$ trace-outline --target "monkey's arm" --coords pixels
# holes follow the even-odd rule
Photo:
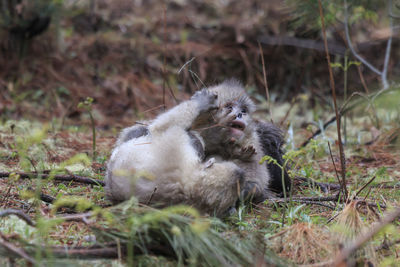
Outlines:
[[[178,105],[166,112],[157,117],[153,123],[149,127],[150,132],[155,133],[160,132],[164,132],[167,128],[172,127],[178,127],[187,130],[191,127],[196,118],[201,114],[210,110],[218,108],[216,101],[217,95],[214,94],[204,89],[199,91],[189,100],[182,103]]]

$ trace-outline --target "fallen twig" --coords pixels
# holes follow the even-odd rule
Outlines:
[[[343,194],[345,194],[345,192],[343,192],[343,188],[347,187],[346,186],[346,185],[340,178],[338,174],[337,168],[334,160],[330,144],[328,141],[328,146],[330,155],[334,168],[336,176],[337,179],[341,187],[340,189]]]
[[[31,219],[29,215],[25,214],[23,211],[15,209],[8,209],[0,211],[0,217],[5,217],[10,215],[14,215],[25,221],[28,225],[32,226],[36,226],[36,223]]]
[[[312,179],[304,177],[301,177],[299,176],[294,178],[297,180],[301,180],[299,181],[305,182],[309,184],[317,186],[325,193],[326,193],[330,190],[336,190],[341,188],[342,187],[338,184],[327,183],[317,182]]]
[[[55,258],[85,259],[118,259],[118,249],[119,249],[117,244],[101,244],[100,245],[88,246],[68,247],[62,246],[42,247],[44,250]],[[14,246],[13,244],[7,242],[5,245],[0,241],[0,255],[7,257],[14,257],[19,258],[32,259],[31,256],[35,255],[36,251],[39,248],[32,246],[28,246],[23,250]],[[157,255],[160,255],[174,259],[176,259],[176,255],[174,251],[166,246],[155,245],[147,246],[145,251],[139,246],[134,245],[134,255],[142,255],[145,253],[149,253]],[[11,251],[12,255],[1,249],[2,246],[8,249],[6,246],[17,249],[16,251]],[[120,246],[122,254],[126,256],[126,244]]]
[[[40,174],[38,173],[31,173],[17,172],[19,173],[15,173],[16,174],[20,176],[20,178],[27,179],[36,178],[40,176],[40,177],[44,179],[51,178],[57,181],[70,181],[82,183],[87,184],[98,185],[105,186],[105,182],[104,181],[88,177],[85,177],[77,175],[59,175],[61,174],[52,175],[45,173]],[[14,172],[0,172],[0,178],[8,178],[10,174]]]
[[[369,181],[356,192],[355,197],[356,197],[373,181],[374,179],[375,181],[376,176],[373,176]]]
[[[87,219],[93,215],[93,213],[91,212],[88,212],[84,213],[73,214],[65,215],[58,218],[60,218],[64,219],[66,221],[72,221],[79,222],[81,221],[85,223],[85,224],[89,224],[91,222]]]
[[[282,198],[271,199],[276,203],[281,203],[294,202],[311,205],[317,205],[322,206],[333,210],[336,208],[329,205],[322,203],[318,200],[314,201],[305,199],[298,198],[294,198],[290,200],[291,199],[283,198]]]
[[[297,200],[312,201],[327,202],[331,201],[335,202],[339,200],[339,195],[333,195],[335,196],[318,197],[294,197],[291,199]]]
[[[8,257],[12,256],[8,254],[12,253],[14,257],[14,255],[24,259],[35,266],[38,266],[35,260],[29,255],[24,251],[24,249],[16,247],[15,245],[4,240],[0,239],[0,248],[2,247],[6,249],[9,253],[5,253],[3,254],[7,254],[3,256]],[[1,249],[0,251],[1,253]]]
[[[258,41],[258,45],[260,52],[261,57],[263,72],[263,80],[265,88],[267,100],[268,102],[268,108],[270,116],[270,119],[273,124],[272,108],[271,105],[271,101],[269,93],[269,89],[267,79],[266,69],[264,60],[264,56],[262,47],[260,43]]]
[[[51,204],[57,199],[49,195],[42,193],[40,193],[40,200],[42,200],[44,202]]]
[[[322,130],[320,127],[319,129],[312,134],[309,138],[300,145],[300,148],[304,147],[313,139],[322,132]],[[336,116],[333,116],[333,117],[324,123],[322,128],[324,130],[331,124],[336,121]]]

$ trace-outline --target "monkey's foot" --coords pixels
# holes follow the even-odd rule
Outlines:
[[[204,90],[198,91],[190,98],[193,100],[197,101],[199,106],[199,109],[200,113],[207,112],[213,110],[218,109],[218,106],[217,101],[218,95],[207,90],[208,89],[202,89]]]

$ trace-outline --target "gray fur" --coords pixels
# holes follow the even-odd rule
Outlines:
[[[181,203],[195,206],[203,212],[220,216],[228,215],[238,198],[236,184],[240,185],[240,198],[258,203],[273,195],[273,192],[282,192],[281,169],[275,165],[258,163],[263,155],[270,155],[282,164],[282,149],[283,139],[281,131],[274,125],[253,120],[251,116],[256,107],[238,81],[230,80],[219,85],[197,92],[192,98],[160,116],[146,126],[137,125],[124,129],[120,135],[108,166],[106,182],[106,191],[110,199],[116,203],[127,199],[134,195],[143,203],[161,207]],[[155,176],[153,181],[145,175],[138,177],[136,170],[141,168],[144,163],[128,154],[120,152],[121,148],[131,151],[149,141],[157,150],[153,160],[146,170]],[[130,162],[123,166],[127,169],[134,169],[133,174],[122,176],[113,173],[119,169],[115,164],[125,160]],[[232,136],[231,124],[235,119],[246,125],[243,134]],[[289,191],[290,180],[285,171],[285,183]],[[189,157],[182,152],[184,149],[191,151]],[[136,182],[130,180],[135,175]],[[211,112],[217,107],[217,111]]]
[[[281,172],[278,173],[277,166],[272,166],[267,164],[261,165],[258,163],[263,156],[267,154],[282,161],[282,157],[281,144],[283,139],[280,130],[276,127],[270,124],[259,123],[252,118],[252,114],[255,110],[255,105],[246,93],[242,85],[238,81],[231,80],[208,89],[217,94],[218,98],[219,109],[216,114],[213,114],[214,126],[206,128],[200,133],[205,143],[205,153],[208,157],[217,155],[222,157],[222,159],[232,161],[245,171],[245,181],[241,193],[242,199],[250,199],[256,203],[264,201],[265,199],[274,195],[272,191],[279,191],[279,184],[281,184]],[[232,121],[238,121],[246,126],[241,134],[233,134],[236,132],[231,127]],[[248,111],[243,114],[243,110]]]
[[[198,132],[191,129],[195,120],[206,113],[208,113],[217,107],[216,95],[211,93],[207,90],[202,90],[191,98],[159,116],[144,130],[138,126],[129,127],[122,132],[109,160],[106,178],[106,193],[109,199],[115,203],[121,202],[134,196],[142,203],[154,206],[163,207],[180,203],[191,205],[205,213],[223,216],[238,200],[237,187],[243,185],[244,171],[232,162],[209,158],[205,164],[198,151],[203,150],[203,142]]]

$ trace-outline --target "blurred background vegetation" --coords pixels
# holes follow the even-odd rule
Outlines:
[[[267,79],[276,120],[282,121],[290,108],[304,102],[299,108],[294,108],[293,112],[313,120],[326,119],[333,113],[329,79],[321,31],[317,1],[277,0],[264,1],[260,0],[238,1],[233,0],[207,1],[191,0],[150,1],[136,0],[92,0],[88,1],[70,0],[2,0],[0,7],[0,112],[2,120],[25,117],[46,120],[54,117],[62,118],[63,123],[76,123],[86,113],[76,105],[88,97],[93,97],[93,110],[97,126],[107,128],[111,125],[132,123],[135,119],[157,114],[164,105],[170,107],[199,88],[233,77],[242,81],[264,110],[269,108],[266,101],[261,51],[264,57]],[[350,51],[345,32],[346,20],[354,50],[380,71],[385,67],[385,53],[388,40],[391,39],[391,49],[387,66],[387,77],[391,85],[398,81],[399,67],[399,55],[396,20],[400,13],[397,1],[360,0],[348,1],[349,16],[345,17],[345,1],[323,1],[328,40],[338,96],[348,98],[354,91],[370,95],[382,88],[381,76],[360,62]],[[280,111],[283,102],[289,103]],[[397,93],[395,104],[400,99]],[[307,115],[311,107],[313,112]]]

